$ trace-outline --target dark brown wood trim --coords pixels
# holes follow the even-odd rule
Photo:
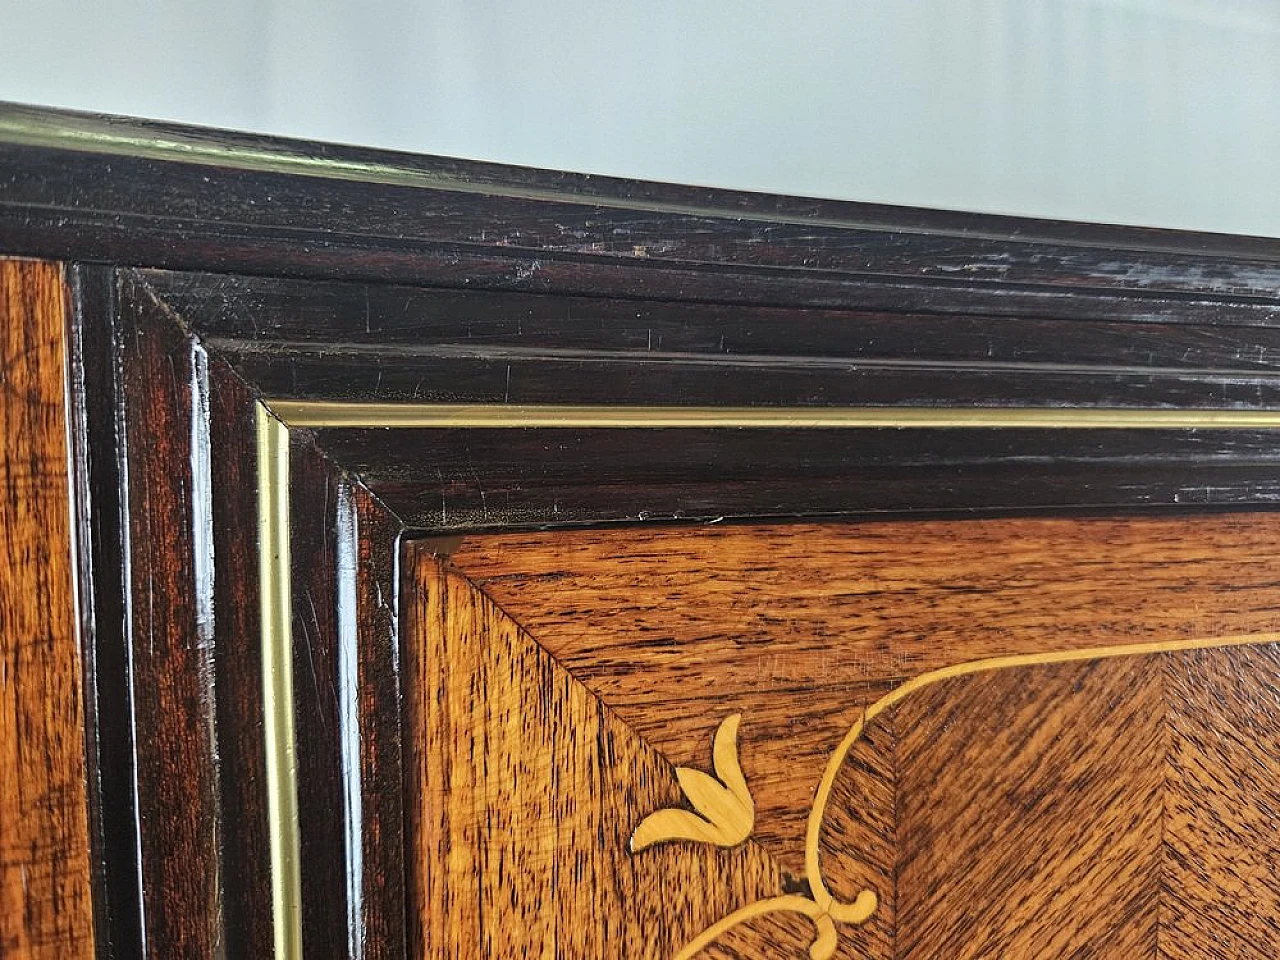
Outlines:
[[[1043,313],[979,316],[937,305],[934,312],[734,305],[322,282],[147,271],[137,275],[204,343],[268,399],[449,403],[743,408],[868,406],[883,409],[1072,409],[1269,411],[1280,405],[1280,340],[1262,317],[1238,315],[1228,302],[1216,314],[1203,302],[1161,317],[1117,313],[1113,294],[1081,294]],[[1267,508],[1277,502],[1274,435],[1271,429],[714,429],[365,429],[370,425],[314,430],[315,441],[412,526],[427,531],[609,523],[763,518],[1235,508]]]
[[[1111,290],[1136,296],[1211,297],[1275,302],[1280,278],[1280,240],[1043,221],[718,191],[423,157],[8,105],[0,106],[0,249],[126,264],[546,291],[705,297],[746,284],[778,304],[831,295],[831,283],[891,282],[911,287],[934,285],[942,298],[957,290]]]
[[[81,424],[78,464],[84,555],[80,574],[89,632],[95,841],[99,878],[100,956],[270,956],[274,953],[259,602],[255,392],[223,361],[209,354],[144,282],[109,268],[83,267],[75,270],[77,328],[84,337],[72,376]],[[302,909],[307,956],[403,958],[404,952],[402,785],[394,572],[400,522],[300,433],[293,442],[294,663],[299,754],[299,813],[305,875]]]

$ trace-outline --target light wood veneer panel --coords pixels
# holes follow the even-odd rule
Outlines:
[[[760,847],[750,842],[729,853],[705,846],[669,845],[632,855],[627,848],[631,832],[644,815],[682,800],[670,764],[638,737],[486,597],[424,549],[408,547],[404,575],[405,629],[412,738],[410,839],[414,880],[411,955],[426,958],[669,958],[686,942],[739,905],[780,892],[779,871]],[[802,956],[810,934],[805,924],[787,921],[747,929],[707,956]]]
[[[1160,656],[1148,656],[1044,667],[1011,669],[941,682],[909,696],[891,718],[899,730],[898,775],[897,956],[903,960],[1088,957],[1092,960],[1135,960],[1156,957],[1165,737]]]
[[[634,729],[674,763],[698,765],[722,717],[742,710],[741,759],[758,808],[756,836],[792,876],[801,877],[805,819],[825,760],[859,711],[907,678],[937,668],[991,656],[1271,631],[1280,612],[1280,514],[1207,516],[698,526],[468,536],[454,554],[453,563]]]
[[[1224,651],[1197,651],[1168,656],[1165,661],[1165,683],[1169,708],[1169,761],[1165,799],[1164,855],[1160,873],[1164,889],[1161,913],[1161,957],[1170,960],[1270,960],[1280,952],[1280,646]]]

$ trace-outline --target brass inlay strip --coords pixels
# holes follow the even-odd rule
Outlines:
[[[649,428],[855,429],[860,428],[946,429],[963,428],[996,429],[1280,429],[1280,410],[1056,408],[802,407],[737,407],[483,404],[429,404],[276,400],[267,401],[273,412],[290,426],[316,428],[421,428],[448,429],[569,428],[580,429]]]
[[[289,493],[289,429],[259,403],[256,414],[258,518],[262,672],[275,957],[279,960],[302,959],[300,855],[294,718]]]
[[[798,913],[814,924],[814,937],[810,949],[811,960],[828,960],[838,948],[837,923],[863,924],[879,906],[876,891],[864,888],[851,902],[837,901],[822,877],[820,859],[821,830],[838,773],[869,722],[916,691],[944,681],[988,671],[1135,656],[1280,643],[1280,632],[1165,641],[985,658],[929,671],[904,682],[863,710],[828,760],[808,817],[805,842],[806,880],[811,894],[807,897],[794,894],[768,898],[743,906],[709,927],[677,953],[676,960],[689,960],[735,927],[767,914],[781,912]],[[754,821],[745,811],[754,809],[748,791],[744,805],[698,803],[701,797],[716,798],[719,792],[745,792],[745,783],[738,788],[721,773],[727,762],[723,754],[733,749],[731,772],[737,770],[736,735],[740,715],[735,714],[723,723],[721,729],[731,728],[733,737],[722,745],[717,733],[716,772],[722,782],[698,771],[677,768],[681,785],[700,816],[685,811],[663,810],[643,820],[635,835],[648,831],[642,843],[631,842],[635,852],[657,843],[684,839],[730,847],[747,839]],[[694,829],[671,815],[680,811],[689,822],[700,818],[706,822]],[[687,789],[690,781],[698,786],[694,794]],[[658,823],[665,835],[657,835],[653,824]]]

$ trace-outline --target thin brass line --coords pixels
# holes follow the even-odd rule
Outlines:
[[[279,960],[302,960],[300,859],[292,665],[291,587],[289,480],[289,429],[259,403],[256,416],[258,476],[259,575],[262,671],[275,956]]]
[[[316,428],[434,428],[443,429],[596,428],[612,429],[701,428],[821,429],[880,428],[913,429],[1275,429],[1280,428],[1280,410],[1068,408],[739,407],[387,403],[269,400],[270,409],[290,426]]]

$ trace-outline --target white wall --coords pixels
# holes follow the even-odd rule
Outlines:
[[[0,99],[68,106],[313,138],[645,178],[875,201],[1280,236],[1280,0],[648,0],[642,3],[577,0],[167,0],[0,0]]]

